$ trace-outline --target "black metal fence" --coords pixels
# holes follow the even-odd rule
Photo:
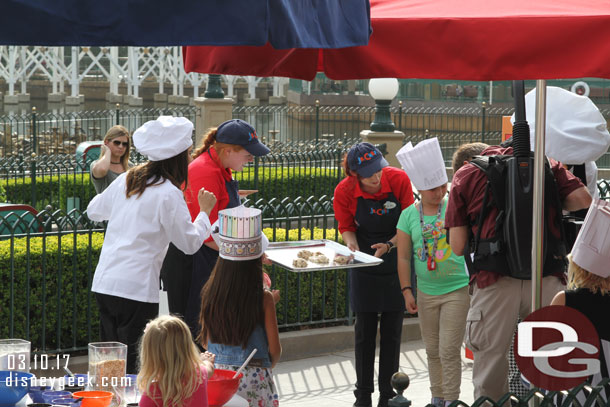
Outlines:
[[[86,348],[87,343],[98,339],[98,326],[97,307],[90,291],[92,279],[104,239],[104,225],[90,221],[84,212],[74,209],[68,213],[62,210],[33,212],[11,208],[4,211],[0,210],[0,282],[0,320],[5,322],[0,327],[0,337],[17,337],[31,341],[37,352],[60,352]],[[292,273],[274,266],[267,268],[274,285],[282,291],[282,298],[278,306],[278,321],[281,329],[320,324],[347,323],[350,319],[346,271],[329,271],[322,273]],[[264,211],[264,229],[271,241],[314,239],[339,240],[332,208],[332,201],[330,197],[260,200],[247,203]]]
[[[119,108],[111,110],[84,111],[57,113],[37,113],[34,107],[31,113],[23,114],[7,114],[0,117],[0,157],[21,156],[29,156],[32,152],[41,155],[74,154],[79,143],[86,141],[101,140],[109,128],[117,124],[125,125],[131,132],[147,121],[154,119],[161,115],[185,116],[194,122],[197,109],[193,107],[187,106],[162,109],[125,109]]]
[[[193,121],[199,113],[197,107],[186,106],[166,109],[123,109],[77,112],[57,114],[49,113],[39,114],[35,112],[19,115],[12,114],[0,116],[0,157],[15,156],[29,156],[33,151],[39,155],[73,154],[78,144],[84,141],[100,140],[112,125],[123,123],[131,132],[148,120],[153,119],[162,114],[182,115]],[[361,131],[369,128],[374,116],[374,107],[344,106],[235,106],[232,117],[243,119],[253,124],[264,142],[294,150],[309,146],[334,146],[359,140]],[[512,114],[513,108],[487,106],[483,103],[476,107],[462,106],[455,107],[439,106],[404,106],[399,104],[392,107],[392,118],[398,130],[405,133],[405,141],[417,142],[429,137],[438,137],[446,160],[449,164],[453,152],[461,143],[479,141],[490,144],[497,143],[501,139],[502,117]],[[600,168],[610,168],[610,157],[606,153],[597,163]],[[602,109],[605,118],[610,118],[610,109]]]

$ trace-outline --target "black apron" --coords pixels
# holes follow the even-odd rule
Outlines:
[[[353,312],[370,312],[401,311],[405,309],[404,301],[400,288],[397,270],[397,249],[381,256],[384,261],[381,265],[362,268],[351,269],[349,273],[350,279],[350,302]],[[355,217],[357,226],[356,237],[360,251],[372,255],[376,251],[370,247],[374,244],[386,242],[396,235],[396,228],[401,212],[401,205],[391,191],[387,198],[378,201],[359,197]]]
[[[218,258],[218,251],[214,250],[203,244],[199,250],[192,256],[192,272],[186,312],[185,319],[195,338],[199,331],[199,317],[201,306],[201,290],[209,278]],[[226,207],[219,210],[237,207],[241,204],[239,193],[238,181],[232,180],[230,181],[225,181],[225,187],[229,197],[229,201]]]

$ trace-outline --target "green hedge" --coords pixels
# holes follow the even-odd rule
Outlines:
[[[86,346],[88,342],[99,340],[99,316],[94,297],[90,294],[90,285],[103,243],[103,233],[67,234],[60,239],[56,236],[24,238],[0,241],[0,322],[0,338],[10,338],[11,298],[13,299],[13,337],[31,340],[33,350],[52,350]],[[292,273],[276,267],[265,266],[273,282],[273,287],[281,290],[281,300],[277,307],[279,324],[287,326],[312,321],[320,322],[346,317],[346,271],[302,273]],[[319,229],[312,230],[302,229],[300,239],[323,238],[334,240],[336,231],[332,229],[325,230]],[[286,238],[286,231],[278,229],[274,240],[283,242]],[[290,230],[288,240],[298,240],[298,230]],[[265,233],[273,239],[273,229],[266,229]],[[58,314],[58,294],[62,311]],[[59,321],[60,340],[56,339]],[[46,318],[43,325],[42,317],[44,308]],[[15,275],[11,278],[11,261]],[[13,296],[11,297],[11,279],[13,283]],[[29,316],[29,332],[26,326]],[[27,293],[29,287],[29,308]],[[87,323],[90,315],[91,326]],[[338,308],[335,316],[335,304]],[[310,296],[312,306],[310,311]]]
[[[91,339],[98,339],[98,313],[94,299],[89,295],[90,279],[101,250],[104,236],[100,233],[93,233],[91,237],[87,234],[69,234],[59,238],[55,236],[14,239],[14,245],[10,240],[0,241],[0,322],[0,337],[6,338],[10,336],[11,304],[11,262],[13,262],[13,317],[14,325],[13,337],[31,340],[33,350],[56,349],[67,349],[77,346],[85,346]],[[90,330],[93,337],[89,338],[88,316],[91,316],[92,325]],[[60,300],[61,312],[58,312],[58,297]],[[46,317],[43,325],[43,309]],[[29,317],[29,335],[27,324]],[[92,268],[89,277],[90,263]],[[60,336],[58,341],[58,328]]]
[[[241,189],[258,189],[259,193],[251,196],[250,198],[255,200],[260,199],[264,199],[268,201],[273,198],[282,199],[286,198],[307,197],[313,196],[318,198],[324,195],[332,196],[335,188],[342,177],[341,172],[336,169],[330,168],[290,167],[266,168],[258,170],[258,185],[256,185],[254,168],[250,167],[240,173],[236,173],[234,178],[238,180]]]
[[[54,209],[58,209],[67,210],[67,205],[68,197],[77,197],[80,201],[80,209],[85,210],[89,202],[96,194],[95,190],[88,173],[77,173],[77,174],[46,176],[36,177],[36,205],[32,204],[32,191],[31,178],[10,179],[2,182],[2,188],[6,202],[25,204],[31,205],[40,210],[44,209],[46,205],[52,205]]]
[[[279,198],[277,199],[315,196],[316,198],[325,195],[332,196],[335,187],[340,179],[336,169],[295,167],[293,168],[258,168],[258,184],[256,180],[254,168],[249,168],[235,175],[241,189],[260,189],[257,194],[250,196],[251,200]],[[36,205],[32,205],[31,178],[24,178],[3,180],[0,186],[0,197],[5,202],[28,204],[33,206],[39,210],[50,204],[56,209],[67,210],[67,198],[76,196],[80,201],[80,209],[85,210],[89,202],[96,194],[88,173],[79,173],[75,174],[36,177]]]

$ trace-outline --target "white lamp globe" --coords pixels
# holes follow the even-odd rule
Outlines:
[[[369,80],[369,94],[376,100],[392,100],[397,95],[399,87],[398,80],[395,78],[375,78]]]

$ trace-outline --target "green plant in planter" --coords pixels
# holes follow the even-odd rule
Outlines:
[[[90,290],[94,272],[100,255],[104,237],[102,232],[86,233],[69,233],[62,236],[52,236],[11,239],[0,241],[0,322],[0,337],[22,338],[32,342],[32,349],[39,351],[82,348],[90,342],[99,340],[99,315],[95,299]],[[346,270],[295,274],[275,267],[264,266],[273,281],[273,287],[281,290],[281,300],[277,306],[279,324],[286,326],[306,324],[311,321],[321,322],[344,318],[347,314],[347,287]],[[276,229],[274,237],[273,230],[268,228],[263,231],[273,241],[326,238],[335,241],[336,229]]]

